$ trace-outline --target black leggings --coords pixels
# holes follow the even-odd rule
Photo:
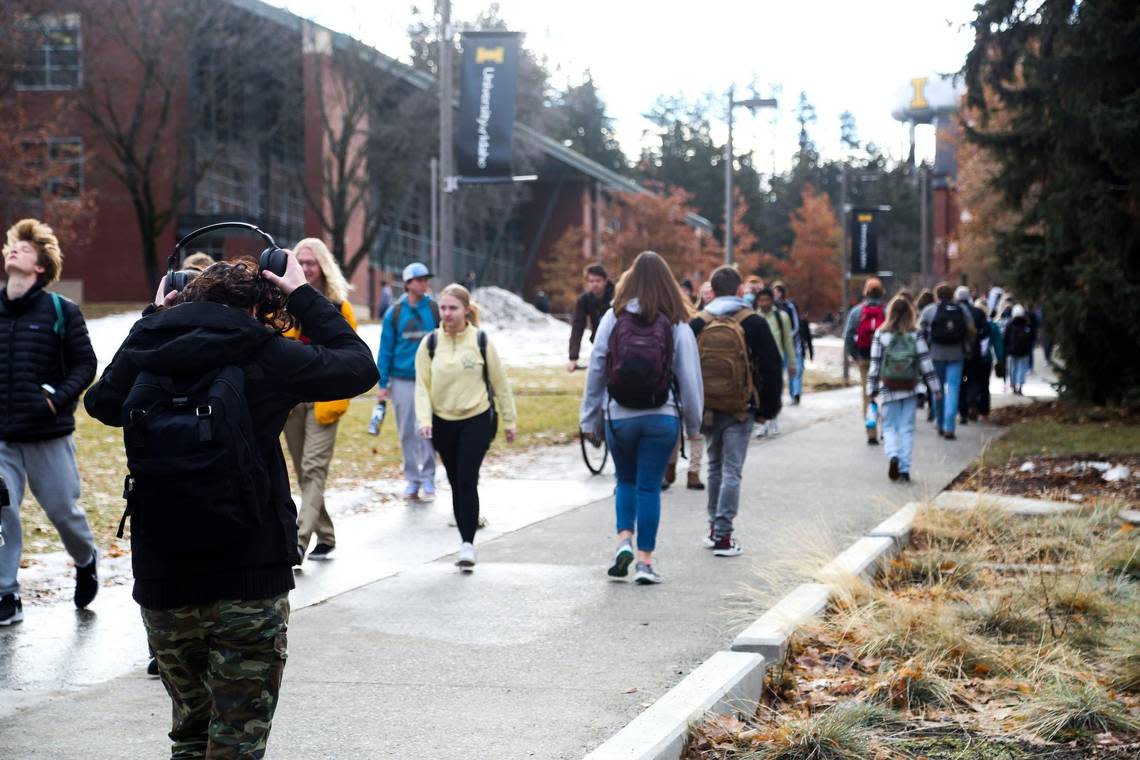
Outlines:
[[[443,462],[452,491],[453,511],[463,542],[473,543],[479,517],[479,499],[477,487],[480,467],[491,442],[492,430],[491,413],[489,409],[483,413],[470,418],[454,421],[445,420],[433,414],[432,423],[432,444]]]

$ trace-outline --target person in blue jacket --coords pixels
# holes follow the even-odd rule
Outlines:
[[[423,263],[413,262],[403,269],[404,293],[384,314],[377,363],[380,377],[378,401],[391,401],[394,408],[400,439],[406,483],[403,497],[411,502],[420,499],[431,501],[435,495],[435,452],[430,443],[417,433],[415,413],[415,356],[423,337],[433,331],[440,323],[438,306],[429,293],[432,274]]]

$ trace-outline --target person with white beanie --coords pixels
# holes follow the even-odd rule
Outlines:
[[[1025,307],[1021,304],[1016,304],[1012,307],[1011,318],[1004,330],[1004,343],[1008,360],[1009,382],[1014,394],[1023,396],[1023,386],[1030,367],[1030,361],[1036,336],[1033,326],[1028,318]]]

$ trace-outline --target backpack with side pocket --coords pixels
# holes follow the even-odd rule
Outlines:
[[[955,303],[940,302],[937,306],[930,327],[930,334],[933,342],[940,345],[961,345],[965,339],[967,334],[967,315],[962,307]]]
[[[746,411],[755,400],[756,392],[746,338],[742,325],[743,320],[755,313],[746,307],[731,315],[715,316],[705,310],[699,315],[705,324],[697,339],[704,390],[704,409],[736,414]]]
[[[155,551],[180,556],[201,554],[236,546],[249,531],[261,523],[261,513],[269,497],[268,469],[257,448],[245,388],[245,372],[238,366],[226,366],[199,376],[177,378],[143,370],[138,376],[123,404],[123,432],[129,473],[123,492],[128,504],[117,533],[121,538],[125,521],[130,515],[132,544],[142,542]]]
[[[674,380],[672,369],[674,349],[672,324],[666,315],[659,313],[653,321],[646,323],[637,315],[624,310],[616,319],[609,339],[605,370],[609,396],[620,405],[632,409],[652,409],[667,403]]]
[[[913,390],[917,385],[919,378],[917,340],[911,333],[893,333],[889,342],[883,349],[880,377],[883,387],[889,390]]]
[[[875,332],[885,323],[885,310],[882,305],[866,303],[862,306],[855,334],[855,347],[865,356],[869,355]]]

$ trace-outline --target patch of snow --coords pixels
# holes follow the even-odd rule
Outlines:
[[[1024,472],[1033,472],[1036,468],[1035,462],[1030,461],[1026,461],[1020,466],[1019,471]]]
[[[1082,494],[1078,494],[1074,493],[1069,495],[1068,498],[1071,501],[1076,502],[1080,502],[1084,500],[1084,496]]]
[[[1122,465],[1118,465],[1106,471],[1102,476],[1103,480],[1107,482],[1115,482],[1127,480],[1131,477],[1131,470],[1126,466]]]
[[[1071,464],[1060,471],[1082,475],[1090,470],[1095,470],[1103,473],[1108,471],[1112,466],[1110,462],[1092,461],[1081,461]]]
[[[91,320],[86,323],[90,339],[98,361],[98,374],[101,375],[104,368],[109,364],[133,325],[141,316],[141,312],[133,311],[111,315]]]

